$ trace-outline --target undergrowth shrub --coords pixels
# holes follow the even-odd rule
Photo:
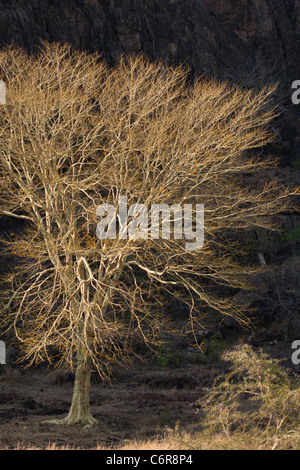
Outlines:
[[[249,345],[241,345],[224,355],[223,359],[230,362],[230,369],[222,380],[217,380],[213,387],[201,401],[201,407],[205,414],[204,427],[206,433],[218,435],[222,434],[231,439],[238,439],[255,436],[259,439],[261,447],[267,447],[271,444],[273,448],[280,447],[290,448],[300,445],[299,421],[300,413],[300,379],[294,375],[290,376],[288,371],[276,360],[270,358],[260,350],[256,351]]]

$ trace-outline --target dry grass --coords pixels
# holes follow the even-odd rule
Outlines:
[[[278,438],[274,437],[267,442],[261,436],[252,434],[235,435],[230,437],[220,433],[209,437],[201,433],[178,435],[161,440],[157,439],[142,441],[135,441],[129,442],[122,446],[118,447],[110,447],[98,446],[91,450],[116,451],[128,451],[181,450],[189,450],[193,451],[202,450],[298,450],[300,447],[300,433],[295,432],[285,436],[281,441]],[[80,447],[64,446],[60,446],[54,442],[42,449],[49,450],[64,450],[68,451],[77,450],[87,450]],[[42,450],[41,448],[32,446],[26,447],[18,445],[13,450]]]

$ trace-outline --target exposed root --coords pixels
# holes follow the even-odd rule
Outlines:
[[[94,418],[91,414],[88,417],[87,415],[83,416],[73,416],[69,413],[66,417],[62,419],[58,419],[50,420],[43,421],[43,424],[67,425],[80,425],[80,426],[85,428],[89,428],[98,423],[98,420]]]

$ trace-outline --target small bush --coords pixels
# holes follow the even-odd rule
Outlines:
[[[243,345],[226,354],[224,358],[232,363],[229,371],[221,382],[215,384],[201,403],[202,410],[206,413],[205,424],[205,430],[208,434],[223,435],[232,440],[240,440],[242,436],[255,436],[259,438],[260,444],[264,448],[273,442],[273,447],[293,447],[300,443],[300,436],[298,432],[300,412],[300,378],[290,377],[287,371],[280,365],[279,361],[271,359],[261,351],[254,351],[249,345]]]

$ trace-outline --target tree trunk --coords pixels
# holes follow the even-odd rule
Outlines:
[[[45,423],[58,424],[65,424],[67,425],[78,424],[82,426],[91,426],[98,421],[90,414],[90,390],[91,372],[88,368],[87,363],[84,359],[85,357],[81,347],[78,347],[77,354],[77,362],[73,393],[72,401],[69,413],[64,419],[47,421]],[[79,327],[77,331],[81,331]]]
[[[75,380],[74,384],[72,401],[69,413],[64,419],[61,420],[45,421],[49,423],[73,425],[71,424],[78,424],[82,426],[91,426],[98,421],[90,414],[90,386],[91,372],[88,367],[89,360],[88,362],[86,355],[85,343],[83,329],[83,324],[82,322],[78,324],[76,329],[78,341],[77,350],[77,357],[76,355],[77,362]],[[88,288],[85,283],[86,279],[86,264],[83,258],[81,258],[78,263],[78,277],[82,284],[82,299],[88,299]]]
[[[91,415],[90,410],[90,406],[89,402],[90,398],[90,385],[91,371],[87,370],[82,362],[78,362],[77,367],[74,384],[73,395],[70,410],[67,416],[63,419],[59,420],[55,420],[45,421],[45,423],[54,424],[65,424],[67,425],[78,424],[82,426],[91,426],[98,421]]]
[[[83,426],[92,425],[98,421],[91,415],[90,410],[90,385],[91,371],[85,369],[83,363],[78,363],[76,373],[74,385],[73,395],[71,407],[67,417],[62,421],[66,424],[79,424]]]

